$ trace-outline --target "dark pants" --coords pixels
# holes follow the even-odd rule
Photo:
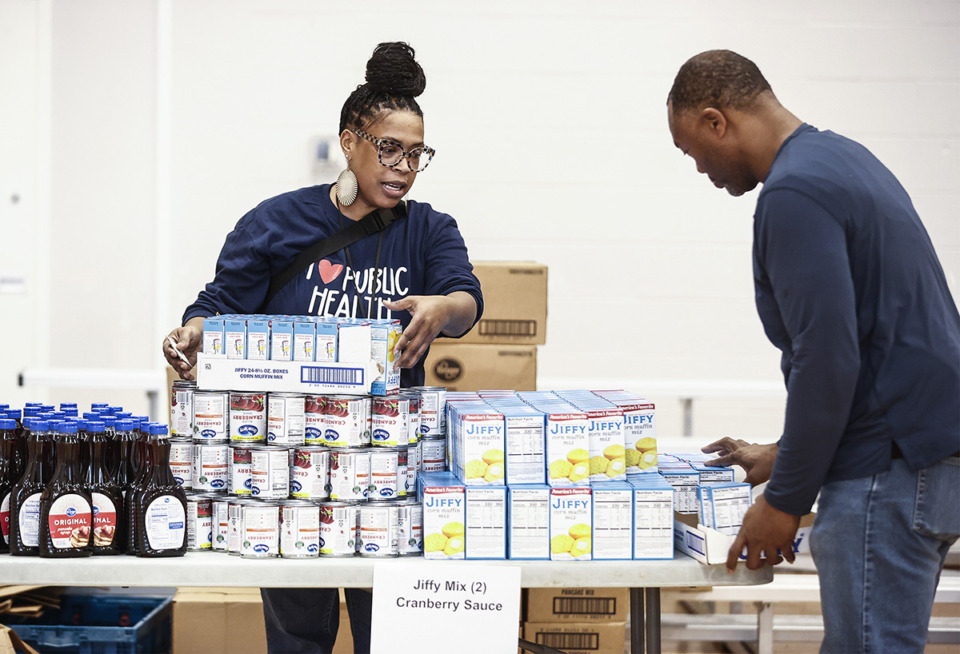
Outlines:
[[[340,611],[338,588],[261,588],[266,627],[267,645],[269,654],[291,654],[295,653],[328,654],[332,652],[339,628]],[[370,648],[372,594],[368,589],[344,589],[356,654],[369,654]]]

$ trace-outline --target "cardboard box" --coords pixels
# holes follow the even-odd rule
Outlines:
[[[173,609],[173,654],[192,654],[198,652],[209,654],[257,654],[266,651],[266,639],[262,603],[258,588],[179,588],[174,596]]]
[[[377,389],[374,384],[379,374],[375,364],[369,361],[361,363],[347,363],[331,362],[317,363],[290,361],[266,361],[208,358],[200,353],[195,371],[198,390],[224,390],[262,392],[333,393],[356,395],[376,393],[382,395],[396,392],[397,388]]]
[[[674,545],[677,550],[705,564],[720,564],[726,562],[728,551],[736,539],[736,535],[727,535],[698,523],[697,515],[674,513]],[[793,543],[794,553],[804,553],[809,551],[809,538],[815,515],[810,513],[800,519],[800,525]],[[745,556],[741,555],[741,560],[745,560]]]
[[[173,654],[193,654],[201,652],[205,654],[259,654],[267,650],[265,629],[261,596],[258,588],[215,588],[178,588],[173,604]],[[342,588],[340,593],[340,626],[332,654],[351,654],[354,650],[349,618]]]
[[[561,650],[567,654],[621,654],[625,648],[625,621],[610,623],[559,623],[525,622],[523,630],[525,640]]]
[[[483,389],[500,388],[515,390],[536,390],[536,347],[523,345],[471,345],[459,343],[449,343],[440,338],[432,345],[425,363],[426,385],[442,386],[451,391],[475,391]]]
[[[629,588],[562,587],[564,588],[530,588],[525,590],[526,620],[530,622],[545,623],[578,623],[626,621],[629,610]]]
[[[546,339],[547,289],[547,269],[546,265],[530,262],[504,261],[478,261],[473,263],[475,274],[480,281],[484,299],[484,311],[480,321],[461,340],[466,343],[481,344],[516,344],[533,345],[544,344]]]

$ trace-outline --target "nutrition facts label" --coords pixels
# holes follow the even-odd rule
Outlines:
[[[632,559],[631,509],[632,490],[625,490],[617,492],[608,491],[594,494],[593,503],[593,559]]]
[[[545,559],[550,555],[544,544],[549,540],[549,514],[548,493],[547,489],[511,489],[509,507],[510,514],[508,520],[510,527],[509,539],[510,547],[509,558],[524,559]]]
[[[542,483],[545,457],[544,450],[544,425],[542,416],[506,416],[507,484],[526,483]]]
[[[673,511],[672,490],[655,490],[643,491],[638,489],[635,493],[634,516],[634,559],[651,558],[673,558]]]
[[[466,492],[467,503],[466,530],[466,558],[488,558],[495,559],[506,558],[506,487],[488,488],[467,487]]]

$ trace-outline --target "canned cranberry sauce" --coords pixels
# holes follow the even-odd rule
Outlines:
[[[403,500],[420,464],[416,443],[419,436],[419,395],[413,392],[405,397],[373,398],[279,394],[275,404],[266,393],[202,392],[194,399],[194,444],[192,485],[199,491],[214,492],[228,490],[239,499],[217,502],[224,509],[210,526],[211,539],[196,549],[227,551],[247,558],[362,555],[367,556],[413,555],[420,551],[422,536],[422,513],[409,509],[420,505],[411,499],[396,505],[388,500]],[[328,447],[285,448],[256,445],[263,442],[294,445],[312,442]],[[318,507],[317,545],[311,544],[312,507]],[[288,463],[289,475],[278,474],[280,459]],[[366,547],[362,549],[360,526],[366,520]],[[255,450],[260,456],[257,482],[253,472]],[[283,529],[285,513],[295,522]],[[407,443],[415,446],[408,465]],[[380,431],[372,443],[374,420]],[[333,523],[339,524],[338,535],[331,532]],[[277,514],[276,530],[272,529],[274,510]],[[236,517],[227,510],[236,505]],[[301,414],[297,400],[304,402]],[[302,528],[299,513],[305,514]]]

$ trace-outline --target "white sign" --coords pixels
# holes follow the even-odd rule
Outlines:
[[[480,654],[513,654],[517,651],[520,602],[520,567],[488,566],[447,562],[422,562],[399,565],[392,561],[374,565],[371,649],[372,654],[395,654],[400,651],[475,653]]]

